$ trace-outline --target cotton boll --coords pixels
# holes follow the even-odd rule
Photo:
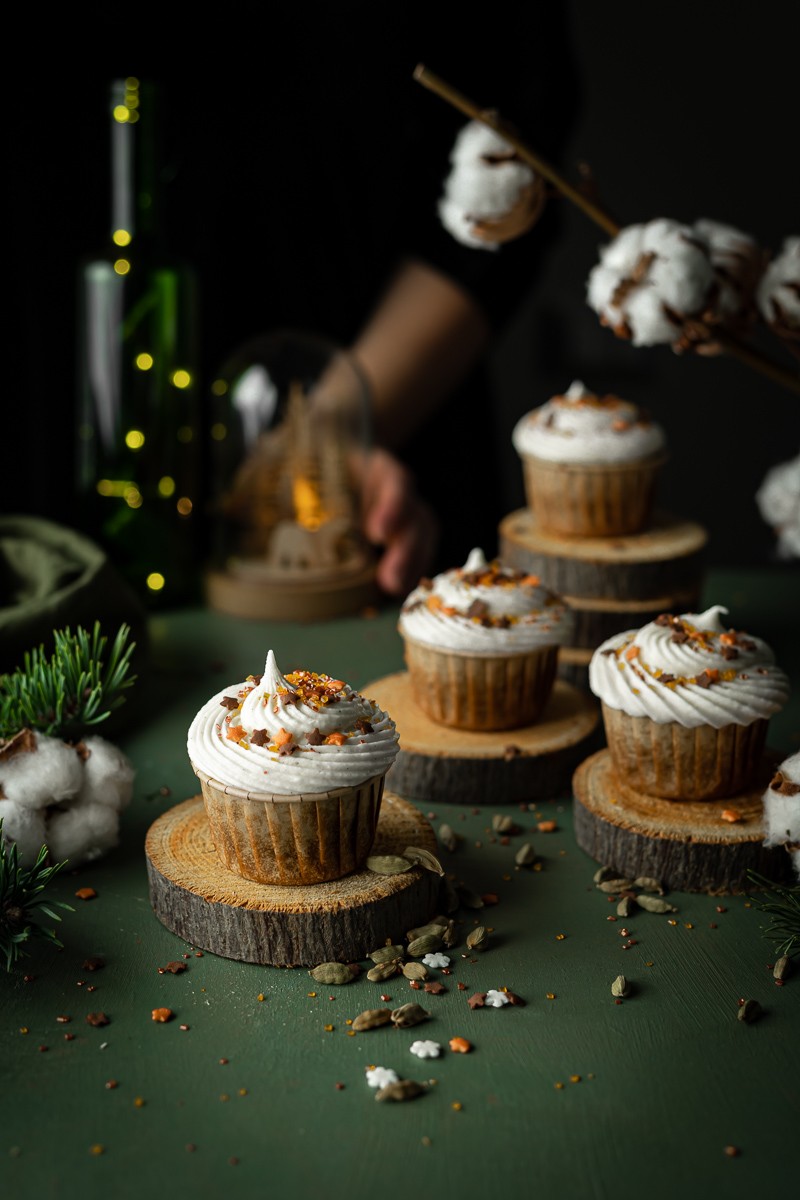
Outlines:
[[[83,769],[81,761],[75,749],[58,739],[36,734],[36,751],[17,753],[0,764],[0,783],[7,799],[29,808],[40,808],[70,799],[76,795],[82,783]]]
[[[780,333],[796,336],[800,333],[800,237],[790,237],[785,240],[781,252],[767,267],[757,291],[757,303],[764,319]]]
[[[46,838],[52,858],[58,861],[67,859],[72,866],[98,858],[118,843],[119,818],[117,812],[106,804],[88,803],[73,806],[63,811],[55,811],[48,821]]]
[[[619,276],[616,271],[602,263],[592,269],[588,279],[587,298],[589,305],[597,312],[613,323],[622,319],[620,311],[612,306],[611,299],[619,283]]]
[[[3,839],[8,842],[16,842],[20,864],[30,867],[35,861],[40,849],[46,841],[44,809],[31,808],[10,800],[0,800],[0,818],[3,822]]]
[[[627,273],[635,267],[643,252],[643,246],[645,226],[638,224],[623,229],[614,239],[611,243],[601,249],[600,256],[601,264],[610,270],[617,272]]]
[[[657,257],[651,265],[648,277],[660,300],[683,315],[698,314],[703,308],[714,281],[714,275],[709,258],[704,252],[688,244],[678,246],[672,257],[668,258]]]
[[[763,267],[763,253],[753,238],[734,227],[707,219],[699,219],[694,223],[693,231],[708,244],[710,259],[717,286],[717,293],[714,303],[714,311],[719,317],[726,318],[746,316],[751,310],[753,292]]]
[[[771,468],[765,477],[755,497],[761,516],[777,532],[779,556],[787,558],[800,557],[800,454],[794,459]]]
[[[643,346],[670,343],[678,336],[679,329],[666,315],[661,299],[654,290],[640,289],[626,301],[626,316],[632,332],[632,341],[635,346]]]
[[[472,231],[474,222],[464,210],[444,199],[440,199],[438,206],[439,216],[443,226],[457,241],[471,248],[492,251],[499,250],[499,244],[477,237]]]
[[[800,750],[782,762],[763,797],[765,822],[767,831],[765,842],[766,846],[776,846],[791,843],[800,843],[800,791],[792,792],[793,788],[800,786]]]
[[[450,175],[446,183],[445,193],[448,200],[475,218],[499,218],[514,206],[522,189],[531,183],[533,173],[524,164],[512,162],[490,166],[477,162],[464,165]]]
[[[79,802],[103,804],[119,811],[129,803],[132,795],[135,772],[128,758],[115,746],[101,737],[84,738],[84,744],[90,753],[83,766],[83,781],[79,795]]]
[[[455,139],[450,156],[450,162],[457,166],[485,156],[496,157],[515,153],[513,146],[494,130],[482,122],[472,121],[462,127]]]

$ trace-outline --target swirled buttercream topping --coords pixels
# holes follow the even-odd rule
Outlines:
[[[630,461],[647,458],[664,450],[665,438],[661,427],[652,422],[644,410],[614,395],[598,396],[588,391],[581,381],[574,381],[565,394],[554,397],[545,404],[522,417],[513,430],[512,440],[518,453],[557,462],[597,464]]]
[[[187,748],[192,763],[220,783],[256,792],[284,795],[311,794],[359,784],[374,776],[385,774],[398,752],[398,737],[393,720],[372,701],[365,698],[341,680],[304,670],[282,676],[270,649],[263,674],[227,688],[212,698],[197,714],[189,730]]]
[[[594,653],[589,668],[590,688],[604,703],[631,716],[647,717],[659,724],[674,722],[686,727],[710,726],[718,729],[729,724],[746,725],[774,714],[784,705],[789,693],[788,677],[774,663],[773,652],[761,639],[723,627],[719,616],[728,610],[716,604],[702,614],[662,615],[639,630],[618,634],[604,642]]]
[[[422,583],[410,594],[401,611],[399,628],[402,635],[431,647],[482,654],[526,653],[543,646],[566,643],[572,630],[572,615],[560,598],[543,586],[537,577],[504,566],[497,561],[488,563],[480,549],[474,549],[463,567],[450,570]]]

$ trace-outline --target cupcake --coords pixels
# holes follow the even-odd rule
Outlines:
[[[800,877],[800,750],[783,761],[776,771],[763,796],[764,814],[766,834],[764,843],[768,847],[784,846],[791,857],[796,874]]]
[[[465,565],[421,582],[402,606],[399,625],[416,703],[431,719],[449,726],[472,730],[500,730],[530,725],[539,717],[551,692],[557,663],[558,646],[568,639],[572,629],[571,614],[559,597],[541,585],[538,578],[503,566],[496,560],[489,565],[480,549],[473,549]]]
[[[560,535],[587,536],[628,535],[644,528],[651,510],[657,472],[666,459],[664,432],[637,406],[612,395],[600,397],[588,391],[580,381],[575,381],[564,395],[555,396],[544,405],[523,416],[513,430],[512,443],[522,459],[528,503],[542,531]]]
[[[386,774],[398,751],[396,727],[389,716],[342,681],[303,669],[282,677],[270,650],[263,675],[251,677],[218,693],[198,712],[189,729],[187,749],[200,785],[216,851],[226,866],[246,878],[263,883],[296,885],[334,880],[359,868],[366,858],[374,838]]]
[[[601,701],[608,744],[617,778],[640,792],[665,799],[699,800],[733,795],[748,787],[760,766],[769,717],[783,707],[789,692],[787,676],[775,664],[771,649],[758,638],[724,628],[719,617],[728,610],[714,605],[702,614],[662,615],[639,630],[625,632],[608,639],[594,652],[589,669],[590,688]]]

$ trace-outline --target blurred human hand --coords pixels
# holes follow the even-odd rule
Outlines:
[[[438,521],[431,507],[418,495],[413,477],[407,468],[385,450],[375,449],[369,453],[364,466],[361,482],[363,532],[370,543],[382,549],[377,569],[377,582],[382,589],[391,595],[404,596],[431,567],[439,534]]]

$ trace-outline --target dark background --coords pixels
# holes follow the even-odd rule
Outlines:
[[[647,405],[666,428],[672,457],[663,477],[662,504],[710,527],[712,562],[752,564],[771,562],[774,542],[755,508],[754,494],[768,467],[798,452],[798,398],[732,360],[677,357],[667,348],[633,349],[602,328],[584,302],[585,280],[604,237],[582,214],[556,199],[543,227],[484,267],[489,256],[450,247],[429,216],[459,117],[409,79],[418,58],[485,105],[497,104],[534,146],[558,157],[572,177],[577,160],[590,162],[606,205],[623,224],[665,215],[690,221],[704,215],[739,226],[774,251],[798,226],[796,53],[800,26],[797,7],[772,0],[756,5],[577,1],[571,5],[499,4],[483,15],[484,29],[451,5],[310,5],[278,16],[265,6],[232,3],[210,20],[183,8],[143,5],[118,16],[92,4],[46,20],[24,17],[7,101],[10,304],[4,510],[75,519],[71,493],[75,386],[75,279],[79,257],[100,247],[108,226],[106,84],[117,74],[161,77],[167,88],[174,155],[170,206],[172,246],[200,268],[204,295],[203,356],[207,380],[238,342],[277,325],[304,325],[346,342],[357,333],[398,252],[417,249],[478,289],[498,330],[489,360],[406,454],[443,517],[450,555],[490,537],[500,516],[523,503],[521,471],[509,439],[516,418],[577,378]],[[401,166],[374,148],[410,133]],[[426,131],[417,161],[412,155],[416,127]],[[776,342],[771,353],[792,363]]]

